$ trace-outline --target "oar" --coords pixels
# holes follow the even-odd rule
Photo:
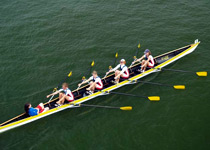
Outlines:
[[[53,99],[54,95],[52,96],[51,97],[48,102],[48,103]]]
[[[92,61],[89,71],[89,74],[91,74],[91,71],[93,67],[95,64],[95,63],[96,62]],[[80,83],[83,83],[86,79],[85,74],[82,78],[82,82]],[[77,90],[81,87],[79,86],[78,86]]]
[[[75,85],[73,84],[80,82],[81,80],[76,80],[78,81],[73,82],[70,84],[69,83],[69,87],[71,85]],[[96,64],[94,63],[96,62],[92,61],[90,71],[91,73],[91,68]],[[85,75],[82,77],[82,81],[84,81],[86,79]]]
[[[117,58],[118,58],[118,52],[116,52],[115,57],[115,59],[113,65],[110,65],[109,68],[110,71],[112,68],[112,66],[115,66]],[[109,74],[107,74],[102,78],[104,78]]]
[[[56,91],[59,86],[63,83],[70,77],[72,76],[72,71],[70,71],[70,72],[65,79],[60,82],[57,87],[52,90],[55,91]]]
[[[132,107],[130,106],[119,107],[107,106],[96,105],[82,104],[75,104],[75,106],[86,107],[91,107],[100,108],[113,109],[118,109],[128,111],[132,110]]]
[[[185,85],[172,85],[159,83],[144,81],[136,81],[136,80],[133,82],[138,83],[142,83],[156,85],[169,87],[173,87],[174,89],[181,90],[185,90]]]
[[[114,61],[113,65],[111,65],[109,66],[109,70],[111,70],[113,66],[115,66],[117,58],[118,58],[118,52],[116,52]]]
[[[162,70],[165,71],[163,70],[170,71],[179,72],[188,73],[192,73],[197,75],[198,76],[203,77],[207,76],[207,72],[206,71],[198,72],[189,71],[183,70],[170,69],[162,68],[158,68],[158,70]]]
[[[115,60],[112,66],[115,66],[118,56],[118,51],[115,55]]]
[[[93,60],[90,66],[89,73],[88,75],[91,74],[91,71],[93,67],[95,64],[95,62]],[[82,78],[82,82],[84,82],[86,79],[85,74]]]
[[[89,74],[91,74],[91,71],[93,67],[95,64],[95,63],[96,62],[92,61],[90,69]]]
[[[160,97],[158,96],[149,96],[148,97],[146,96],[138,95],[130,94],[117,92],[107,91],[104,93],[110,94],[114,94],[128,96],[137,97],[146,98],[150,100],[151,101],[160,101]]]
[[[138,53],[139,50],[141,46],[140,47],[140,42],[137,47],[139,48],[136,50],[135,56],[134,54],[133,59],[134,59],[130,66],[131,67],[132,66],[134,61],[136,61]]]

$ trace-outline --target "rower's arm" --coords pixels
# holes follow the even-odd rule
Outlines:
[[[78,85],[79,87],[84,84],[87,83],[92,79],[90,78],[87,80],[82,82]]]
[[[136,62],[140,62],[143,58],[144,59],[145,56],[143,55],[142,57],[134,61],[134,63]]]
[[[56,91],[56,92],[50,94],[46,97],[49,98],[51,96],[55,95],[59,93],[60,93],[60,91]]]
[[[91,79],[90,77],[89,79],[81,83],[83,84],[88,83]]]
[[[116,71],[120,66],[119,64],[114,68],[113,67],[112,72]]]
[[[106,74],[108,74],[115,71],[116,70],[121,66],[119,65],[118,65],[114,68],[109,70]]]

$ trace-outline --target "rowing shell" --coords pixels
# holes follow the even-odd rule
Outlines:
[[[186,46],[155,57],[155,61],[156,61],[155,67],[147,70],[143,73],[139,73],[138,71],[140,67],[141,64],[139,63],[129,67],[130,75],[129,79],[127,80],[122,80],[116,85],[113,84],[112,81],[114,78],[114,74],[112,74],[102,79],[103,85],[104,83],[104,88],[102,91],[98,91],[93,94],[89,95],[86,95],[86,89],[88,85],[82,87],[73,91],[73,92],[75,99],[74,104],[78,104],[83,103],[87,101],[96,97],[105,95],[110,91],[112,91],[123,86],[134,83],[133,81],[137,80],[152,73],[156,72],[161,71],[161,67],[162,68],[189,54],[193,52],[200,43],[198,40],[195,40],[195,43]],[[59,107],[55,107],[54,105],[58,99],[57,97],[49,102],[44,104],[45,107],[51,106],[50,110],[35,116],[29,116],[25,113],[24,113],[5,122],[1,124],[0,125],[0,133],[4,132],[11,129],[21,126],[34,121],[45,117],[58,112],[69,108],[73,108],[78,107],[78,106],[67,103]]]

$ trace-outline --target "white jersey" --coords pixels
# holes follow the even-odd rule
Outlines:
[[[59,92],[64,92],[66,96],[67,95],[69,97],[68,101],[70,102],[74,101],[74,95],[73,94],[69,88],[65,89],[67,90],[61,89],[60,88]]]
[[[89,79],[92,80],[94,81],[92,82],[96,82],[98,84],[102,84],[102,82],[101,78],[97,76],[95,79],[92,75]]]
[[[128,69],[126,65],[122,65],[118,64],[113,70],[113,71],[117,71],[115,70],[120,69],[120,71],[124,73],[128,71]]]
[[[118,69],[121,71],[123,79],[124,78],[129,78],[129,74],[128,67],[125,65],[121,65],[119,64],[112,70],[115,71]]]
[[[70,89],[68,87],[66,90],[62,89],[59,90],[59,92],[64,92],[66,94],[64,95],[71,96],[72,98],[72,93]]]
[[[147,59],[147,56],[145,54],[144,57],[146,60],[150,59],[149,64],[150,62],[150,66],[154,66],[155,62],[154,63],[154,59],[152,55],[149,55]]]
[[[96,89],[102,89],[103,87],[103,83],[100,77],[97,76],[95,79],[92,75],[89,79],[96,83]]]

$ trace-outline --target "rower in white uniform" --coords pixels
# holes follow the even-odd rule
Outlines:
[[[85,90],[89,91],[90,94],[94,93],[95,89],[100,90],[104,89],[103,88],[103,83],[101,79],[98,75],[96,71],[94,71],[93,70],[92,75],[88,80],[86,80],[83,82],[77,85],[80,87],[82,84],[89,83],[90,86]]]
[[[51,96],[55,95],[59,93],[59,99],[56,103],[56,106],[60,106],[60,105],[64,104],[64,103],[66,99],[69,103],[70,102],[74,101],[74,96],[70,89],[69,90],[68,85],[67,83],[63,83],[62,86],[63,87],[59,90],[49,95],[47,95],[47,99],[48,98]]]
[[[122,77],[124,79],[128,79],[129,77],[129,71],[127,66],[125,65],[126,63],[125,59],[121,59],[120,62],[120,64],[119,64],[114,68],[110,70],[105,74],[107,74],[111,72],[115,72],[115,79],[114,77],[115,81],[115,84],[119,83],[120,78]]]
[[[132,64],[134,64],[134,63],[142,61],[141,64],[141,72],[144,72],[145,71],[147,67],[152,68],[154,67],[155,63],[153,56],[152,57],[151,53],[149,49],[147,49],[144,51],[144,55],[140,58],[134,61]]]

